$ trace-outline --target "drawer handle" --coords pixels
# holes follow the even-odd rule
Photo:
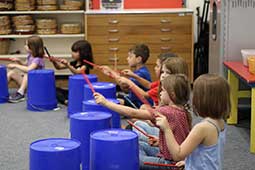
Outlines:
[[[161,47],[161,50],[171,50],[171,48],[169,47]]]
[[[115,62],[119,60],[118,57],[111,57],[107,59],[109,60],[107,61],[111,62]]]
[[[107,23],[112,24],[118,24],[120,22],[116,19],[112,19],[114,20],[109,20],[109,22]]]
[[[164,23],[171,23],[171,21],[167,19],[161,19],[161,21],[159,22]]]
[[[113,48],[109,48],[109,51],[111,51],[115,52],[119,50],[119,48],[115,47],[111,47]]]
[[[170,38],[160,38],[162,42],[163,41],[172,41],[172,39]]]
[[[171,32],[171,29],[169,28],[161,28],[161,32]]]
[[[107,31],[110,33],[118,33],[120,31],[117,29],[111,29]]]
[[[111,38],[107,40],[110,42],[119,42],[120,39],[118,38]]]

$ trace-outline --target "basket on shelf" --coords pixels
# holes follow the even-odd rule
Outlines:
[[[10,20],[9,16],[0,16],[0,35],[5,34],[10,34],[12,32],[11,27]]]
[[[77,34],[81,33],[81,24],[79,23],[64,23],[66,24],[61,24],[61,33],[64,34]]]
[[[18,11],[28,11],[35,10],[35,0],[15,0],[15,9]]]
[[[40,34],[56,34],[57,32],[57,20],[55,19],[45,18],[43,19],[37,19],[36,21],[37,33]]]
[[[78,10],[83,9],[83,5],[84,5],[82,1],[78,0],[64,0],[64,2],[61,6],[60,4],[60,9],[63,10]]]
[[[250,72],[251,74],[255,74],[255,56],[252,56],[248,57],[249,73]]]
[[[35,32],[35,26],[34,21],[31,15],[16,15],[18,16],[13,16],[12,19],[14,30],[15,33],[20,34],[31,34]]]
[[[0,39],[0,52],[1,56],[3,54],[8,54],[10,45],[10,40],[8,39]]]
[[[6,11],[14,9],[13,8],[13,0],[0,0],[0,11]]]

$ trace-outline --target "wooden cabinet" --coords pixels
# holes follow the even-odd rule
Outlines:
[[[112,14],[106,13],[99,13],[87,12],[85,18],[87,27],[86,28],[87,40],[91,42],[93,46],[94,56],[96,64],[113,65],[113,61],[117,58],[118,62],[118,67],[119,69],[127,67],[127,53],[130,47],[137,43],[144,43],[148,45],[150,49],[150,57],[146,64],[150,69],[151,74],[154,80],[156,79],[153,68],[157,58],[160,53],[168,52],[172,52],[185,59],[189,66],[189,76],[192,81],[193,79],[193,15],[192,11],[186,12],[179,11],[181,12],[148,13],[117,13]],[[110,80],[104,77],[100,77],[103,81]]]

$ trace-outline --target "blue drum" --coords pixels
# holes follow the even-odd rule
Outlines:
[[[121,124],[121,119],[119,114],[118,113],[111,110],[103,106],[96,103],[95,100],[89,100],[87,101],[83,101],[83,110],[84,112],[93,111],[100,111],[107,112],[111,114],[112,114],[112,128],[120,128]],[[117,104],[120,104],[120,102],[116,99],[106,99]]]
[[[55,81],[54,70],[51,70],[43,69],[41,70],[33,70],[28,72],[28,78],[27,99],[27,109],[33,111],[45,111],[52,110],[56,108],[57,108],[56,90]]]
[[[94,87],[95,91],[100,93],[106,98],[114,98],[115,100],[116,96],[116,85],[112,83],[104,82],[95,82],[97,83],[92,83],[93,87]],[[85,85],[84,88],[84,97],[83,101],[94,99],[93,93],[92,92],[89,86],[90,85]]]
[[[72,114],[80,112],[82,112],[82,103],[84,95],[84,85],[86,84],[86,80],[85,82],[83,75],[79,75],[81,74],[77,75],[69,76],[69,80],[68,103],[68,117]],[[95,75],[90,74],[86,76],[88,77],[88,79],[92,82],[97,82],[97,76]]]
[[[8,88],[7,73],[7,71],[6,66],[2,65],[0,65],[0,103],[5,103],[7,102],[9,97]]]
[[[30,170],[80,170],[81,159],[80,158],[80,142],[75,140],[58,138],[53,138],[49,139],[40,140],[33,142],[30,146]]]
[[[83,170],[89,170],[89,148],[90,136],[91,132],[104,129],[109,129],[111,126],[111,114],[103,112],[80,112],[82,113],[77,113],[70,116],[70,128],[71,138],[74,139],[79,140],[81,143],[81,157]]]
[[[123,130],[119,129],[111,129],[107,130],[103,130],[95,132],[91,134],[90,151],[90,170],[139,170],[139,158],[138,141],[138,137],[136,133],[132,131]]]

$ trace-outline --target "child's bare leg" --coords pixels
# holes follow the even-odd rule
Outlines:
[[[27,88],[27,82],[28,78],[27,80],[27,74],[24,74],[21,84],[20,88],[18,90],[19,93],[23,95],[24,95],[25,91]]]
[[[23,79],[22,75],[14,70],[10,70],[9,72],[8,70],[7,76],[8,82],[12,80],[13,80],[19,85],[21,85]]]

